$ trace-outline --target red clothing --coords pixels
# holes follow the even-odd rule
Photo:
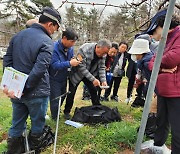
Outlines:
[[[105,63],[106,69],[110,69],[114,60],[113,57],[108,56],[110,55],[107,55]]]
[[[175,68],[177,65],[177,70],[173,73],[167,73],[161,72],[159,73],[156,85],[156,87],[160,96],[169,97],[180,97],[180,26],[177,26],[173,31],[168,34],[165,50],[164,54],[163,55],[161,64],[161,68],[170,69]],[[154,56],[149,63],[149,69],[152,70],[155,58]]]

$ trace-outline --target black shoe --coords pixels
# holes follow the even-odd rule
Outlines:
[[[69,113],[64,113],[64,118],[67,120],[71,119],[71,117]]]
[[[25,152],[24,141],[24,137],[22,136],[20,137],[9,137],[7,140],[8,152],[7,150],[6,154],[20,154]]]
[[[104,101],[104,97],[100,96],[99,100],[102,101]]]
[[[87,96],[88,97],[82,97],[82,100],[90,100],[91,98]]]
[[[109,101],[109,98],[107,97],[103,97],[104,102],[105,101]]]
[[[136,97],[134,101],[131,105],[133,107],[144,107],[145,100],[144,99],[140,97]]]
[[[112,95],[111,98],[111,100],[115,100],[113,101],[119,102],[119,99],[117,95],[116,96]]]

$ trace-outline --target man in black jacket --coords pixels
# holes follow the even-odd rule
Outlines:
[[[21,31],[14,36],[11,40],[8,47],[7,54],[4,56],[3,67],[12,67],[17,70],[24,73],[29,75],[26,83],[24,89],[21,99],[17,99],[12,92],[5,88],[4,93],[11,98],[13,110],[12,125],[9,131],[8,144],[8,154],[17,154],[24,153],[23,140],[22,134],[24,130],[26,121],[29,114],[31,121],[31,132],[29,138],[30,148],[33,149],[38,150],[37,147],[42,143],[43,137],[43,131],[45,123],[45,117],[47,106],[48,101],[48,97],[50,93],[49,76],[48,70],[52,52],[53,50],[53,43],[51,39],[51,35],[60,27],[61,20],[61,16],[56,10],[52,8],[46,7],[42,12],[42,14],[39,19],[39,23],[34,23],[31,27]]]

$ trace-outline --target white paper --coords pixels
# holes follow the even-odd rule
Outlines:
[[[73,126],[77,128],[80,128],[84,126],[83,124],[73,121],[69,120],[67,120],[66,119],[65,124]]]
[[[13,91],[15,96],[18,98],[21,98],[22,94],[26,81],[28,77],[28,75],[19,71],[18,71],[11,67],[6,67],[4,71],[4,73],[2,79],[0,88],[3,89],[4,89],[4,85],[5,86],[7,87],[9,91]]]

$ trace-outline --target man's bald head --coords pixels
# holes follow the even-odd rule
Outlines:
[[[38,19],[29,19],[26,23],[26,28],[29,28],[32,24],[37,23],[38,23]]]

